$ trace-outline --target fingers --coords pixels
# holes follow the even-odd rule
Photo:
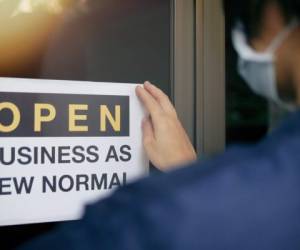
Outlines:
[[[159,104],[151,94],[142,87],[140,86],[139,85],[136,89],[136,93],[139,98],[142,102],[150,114],[152,119],[152,120],[156,121],[159,120],[160,115],[162,115],[163,111],[160,105]]]
[[[155,139],[154,134],[153,126],[152,126],[150,118],[144,118],[143,123],[142,121],[143,137],[143,141],[145,145],[148,145],[153,143]]]
[[[175,115],[177,116],[175,109],[168,97],[165,93],[154,85],[147,81],[144,84],[144,88],[152,95],[161,106],[165,112],[166,112],[171,115]]]
[[[143,87],[140,86],[136,88],[137,95],[149,113],[149,117],[143,120],[142,126],[143,134],[143,141],[144,147],[151,162],[161,170],[165,170],[172,169],[172,167],[181,165],[196,158],[195,152],[191,143],[178,118],[177,117],[176,112],[168,97],[159,89],[150,83],[146,82]],[[176,114],[176,119],[174,118]]]
[[[144,118],[143,123],[142,121],[143,137],[143,144],[148,155],[152,160],[155,154],[154,146],[155,140],[153,127],[151,122],[150,118]]]

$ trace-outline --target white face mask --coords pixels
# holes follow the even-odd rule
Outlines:
[[[281,45],[291,32],[294,29],[298,26],[298,21],[294,21],[276,37],[268,48],[263,52],[257,52],[248,45],[245,33],[243,29],[243,25],[240,23],[236,26],[232,33],[232,39],[234,47],[237,52],[239,56],[238,67],[238,72],[243,78],[249,86],[255,93],[264,97],[268,99],[289,110],[295,110],[295,105],[288,103],[286,103],[280,99],[277,89],[276,73],[275,68],[275,52]]]

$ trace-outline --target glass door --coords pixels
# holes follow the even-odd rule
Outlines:
[[[172,54],[173,0],[101,0],[97,1],[91,0],[0,0],[0,77],[52,79],[131,83],[141,83],[148,80],[156,84],[172,98],[171,74],[172,70]],[[1,249],[11,249],[36,236],[53,228],[56,224],[47,224],[16,226],[0,228]]]

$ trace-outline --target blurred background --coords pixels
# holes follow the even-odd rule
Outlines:
[[[0,0],[0,22],[1,26],[0,33],[0,76],[58,79],[139,83],[148,80],[159,83],[165,92],[169,92],[170,60],[170,1],[164,0],[141,1],[135,0],[103,0],[99,1],[79,0]]]

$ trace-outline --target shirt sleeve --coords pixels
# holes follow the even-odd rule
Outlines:
[[[49,234],[26,245],[21,249],[74,249],[135,250],[139,249],[148,250],[162,250],[203,249],[207,250],[230,249],[296,249],[300,244],[300,225],[299,221],[300,201],[296,189],[299,185],[299,181],[295,177],[296,171],[289,177],[285,175],[283,167],[279,161],[275,162],[257,151],[252,152],[236,149],[214,160],[203,164],[197,163],[190,167],[167,174],[163,174],[143,180],[120,189],[109,198],[87,207],[85,215],[82,220],[76,221],[61,227]]]

